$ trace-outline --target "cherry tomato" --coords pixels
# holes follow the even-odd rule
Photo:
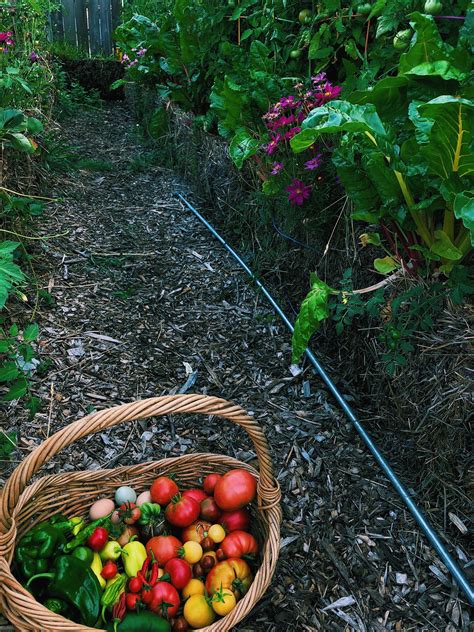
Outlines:
[[[200,506],[198,502],[192,498],[180,495],[176,495],[172,500],[170,504],[166,507],[165,516],[169,523],[177,527],[187,527],[198,519],[200,511]]]
[[[208,496],[203,490],[195,488],[196,489],[192,489],[186,490],[182,492],[182,496],[185,497],[191,498],[197,502],[200,503],[206,499],[208,498]]]
[[[144,583],[142,578],[138,576],[134,577],[133,577],[129,580],[128,587],[129,591],[133,593],[137,593],[141,591],[143,587],[143,583]]]
[[[250,523],[250,514],[248,510],[244,508],[233,511],[222,513],[219,523],[223,526],[227,533],[237,530],[248,530]]]
[[[215,565],[216,561],[212,556],[208,555],[204,555],[200,562],[202,569],[206,572],[208,571]]]
[[[186,601],[183,614],[189,625],[193,628],[201,628],[212,624],[215,619],[215,614],[204,595],[193,595]]]
[[[186,599],[194,594],[199,594],[204,595],[205,591],[205,587],[203,582],[199,579],[193,578],[188,583],[183,589],[182,592],[183,599]]]
[[[104,565],[100,574],[104,579],[108,580],[113,578],[117,575],[118,569],[117,564],[112,560],[108,560]]]
[[[208,551],[212,551],[216,548],[216,544],[208,535],[201,543],[201,545],[203,549],[203,551],[207,552]]]
[[[191,541],[195,541],[201,543],[207,536],[208,531],[212,524],[212,523],[202,520],[198,520],[184,529],[181,533],[181,537],[183,542]]]
[[[218,615],[223,616],[227,615],[236,605],[236,598],[234,594],[229,590],[220,590],[214,594],[211,603],[212,608]]]
[[[173,497],[177,495],[179,491],[177,484],[171,479],[167,477],[158,477],[152,484],[150,490],[150,494],[153,502],[161,505],[165,505],[169,503]]]
[[[244,531],[234,531],[225,537],[220,547],[227,558],[240,558],[247,555],[255,556],[258,552],[258,545],[254,536]]]
[[[208,497],[201,502],[200,509],[200,516],[203,520],[214,522],[212,523],[218,522],[221,516],[222,512],[215,502],[214,498]]]
[[[167,582],[158,582],[150,591],[152,596],[148,607],[151,611],[167,618],[175,615],[179,609],[180,603],[180,598],[176,588]]]
[[[205,576],[205,572],[200,563],[197,563],[193,565],[193,576],[196,578],[200,578]]]
[[[141,601],[140,595],[139,595],[135,593],[127,593],[126,596],[126,605],[127,609],[132,611],[136,609],[137,605],[137,603]]]
[[[221,474],[213,473],[211,474],[210,474],[204,479],[203,486],[205,492],[210,495],[213,494],[215,486],[218,480],[222,478]]]
[[[179,590],[183,589],[189,582],[192,578],[193,573],[190,564],[183,559],[173,558],[167,562],[164,568],[165,573],[169,573],[172,585]]]
[[[241,469],[234,469],[226,473],[216,484],[214,491],[214,497],[217,504],[223,511],[233,511],[241,508],[248,504],[255,498],[257,487],[257,482],[254,476],[248,471]]]
[[[122,518],[126,525],[133,525],[141,516],[141,509],[134,504],[136,503],[129,502],[121,505],[119,509],[119,514]]]
[[[89,537],[87,541],[88,546],[94,551],[98,552],[104,547],[107,542],[108,538],[108,532],[105,528],[101,527],[96,527],[93,532]]]
[[[201,545],[197,542],[193,541],[189,541],[184,543],[182,547],[179,549],[178,553],[180,557],[185,559],[188,563],[193,564],[197,563],[202,558],[203,552]]]
[[[174,620],[172,628],[173,632],[187,632],[189,628],[188,624],[184,616],[183,616],[176,619]]]
[[[226,533],[224,529],[221,525],[216,524],[211,526],[208,532],[208,537],[212,539],[215,543],[221,543],[226,537]]]
[[[171,536],[156,536],[151,538],[146,544],[146,548],[148,555],[151,551],[160,566],[163,566],[172,558],[178,557],[179,553],[177,552],[183,547],[181,542],[178,538]]]
[[[222,549],[219,548],[216,552],[216,557],[218,561],[222,561],[226,559],[225,553],[224,553]]]

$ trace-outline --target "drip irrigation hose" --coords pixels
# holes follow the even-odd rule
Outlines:
[[[474,606],[474,589],[457,563],[450,554],[429,522],[410,495],[374,442],[354,413],[325,370],[308,347],[305,354],[357,431],[360,436],[403,501],[455,580],[466,596],[470,604]],[[201,214],[180,194],[176,193],[177,197],[183,202],[237,261],[255,283],[292,333],[294,329],[293,325],[269,292],[239,255]]]

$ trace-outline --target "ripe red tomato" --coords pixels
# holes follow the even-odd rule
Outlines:
[[[187,527],[199,518],[200,508],[200,504],[191,497],[178,496],[173,498],[172,502],[166,507],[165,516],[169,523],[177,527]]]
[[[226,533],[230,533],[237,530],[248,530],[250,523],[250,514],[248,510],[244,508],[229,512],[224,512],[221,516],[219,522],[225,529]]]
[[[152,501],[161,505],[165,505],[169,503],[173,497],[179,493],[178,485],[174,481],[167,477],[158,477],[152,484],[150,491]]]
[[[188,497],[193,499],[200,503],[208,497],[206,493],[203,490],[194,488],[196,489],[191,489],[183,491],[182,494],[183,497]]]
[[[218,480],[222,478],[221,474],[213,473],[211,474],[210,474],[204,479],[203,486],[205,492],[210,495],[213,494],[215,486]]]
[[[224,553],[227,558],[241,558],[245,555],[255,556],[258,552],[258,545],[256,540],[252,534],[238,530],[228,534],[221,544],[220,548]]]
[[[190,565],[185,560],[177,558],[173,558],[167,562],[164,568],[165,573],[169,573],[171,580],[171,582],[176,589],[181,590],[185,587],[192,578],[193,573]]]
[[[178,538],[171,536],[156,536],[151,538],[146,544],[146,548],[148,555],[151,551],[159,565],[160,566],[164,566],[169,560],[178,556],[178,551],[182,546],[181,542]]]
[[[254,476],[248,471],[241,469],[229,470],[220,480],[218,480],[214,489],[214,497],[217,504],[223,511],[233,511],[241,508],[248,504],[255,498],[257,486],[257,482]]]
[[[184,529],[181,533],[182,542],[193,541],[197,542],[201,544],[203,540],[207,537],[207,533],[212,524],[209,522],[201,520],[198,520]]]
[[[152,596],[148,608],[153,612],[165,617],[173,617],[178,611],[180,604],[180,598],[176,588],[167,582],[158,582],[150,591]]]
[[[136,610],[137,604],[141,599],[139,594],[133,593],[127,593],[126,596],[126,605],[127,609],[132,611]]]
[[[213,497],[208,497],[202,501],[200,507],[200,517],[205,520],[213,523],[217,523],[222,513],[215,501]]]

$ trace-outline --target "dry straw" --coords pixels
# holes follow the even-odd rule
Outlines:
[[[213,471],[222,473],[236,467],[245,468],[258,478],[257,501],[254,508],[262,541],[262,551],[260,565],[248,593],[226,617],[203,629],[207,632],[223,632],[229,630],[246,616],[265,592],[271,581],[279,554],[281,513],[279,487],[273,476],[272,465],[267,442],[259,425],[238,406],[219,398],[200,395],[175,395],[154,398],[131,403],[94,413],[67,426],[49,438],[31,453],[15,470],[5,485],[0,503],[0,609],[19,631],[65,632],[92,630],[92,628],[74,623],[46,609],[16,580],[10,569],[16,542],[31,526],[57,512],[62,512],[69,516],[80,514],[100,495],[111,496],[120,485],[127,483],[139,491],[146,490],[158,474],[175,473],[183,486],[194,486],[201,477]],[[166,415],[172,413],[198,413],[223,417],[243,427],[252,439],[258,459],[259,470],[228,456],[200,453],[107,470],[89,471],[49,475],[28,484],[36,472],[62,449],[87,436],[125,422]]]

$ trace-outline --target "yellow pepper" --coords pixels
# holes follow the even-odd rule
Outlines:
[[[123,550],[117,541],[111,540],[106,543],[103,549],[99,553],[100,557],[102,561],[111,560],[116,561],[120,556]]]
[[[135,577],[142,567],[144,562],[147,557],[147,553],[145,547],[141,542],[134,541],[124,545],[122,553],[122,560],[126,574],[130,577]]]
[[[78,516],[71,518],[70,522],[74,525],[72,529],[72,535],[75,536],[85,527],[85,521],[82,517]]]
[[[106,586],[106,580],[102,577],[101,572],[103,567],[102,562],[98,553],[94,552],[93,560],[90,566],[91,570],[93,571],[97,578],[99,582],[102,589]]]

